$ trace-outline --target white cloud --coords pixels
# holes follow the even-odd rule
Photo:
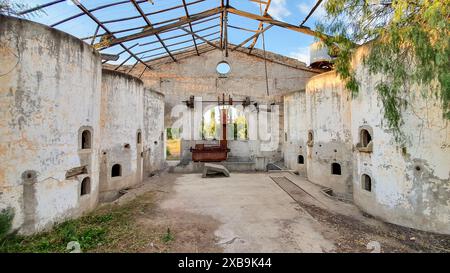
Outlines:
[[[268,13],[274,18],[278,20],[282,20],[292,14],[288,8],[287,7],[286,0],[272,0],[271,4],[269,8]],[[262,9],[264,10],[266,5],[262,5]],[[256,3],[255,3],[259,8],[260,4]]]
[[[269,9],[269,14],[270,14],[276,19],[281,20],[291,15],[291,13],[287,7],[286,6],[286,0],[273,0],[271,5]]]
[[[306,63],[308,66],[310,62],[310,58],[309,47],[299,47],[294,51],[289,54],[289,56],[305,63]]]

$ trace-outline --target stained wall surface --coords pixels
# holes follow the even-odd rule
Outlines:
[[[356,70],[356,75],[361,84],[359,94],[352,99],[336,72],[328,72],[311,78],[306,87],[306,93],[298,92],[285,96],[285,132],[289,139],[284,145],[284,156],[286,164],[291,168],[308,177],[310,181],[332,189],[338,195],[343,194],[351,198],[364,211],[385,221],[414,228],[441,233],[450,233],[450,157],[449,145],[450,133],[447,120],[443,119],[440,101],[433,98],[425,98],[421,95],[429,86],[411,86],[409,95],[404,97],[409,106],[403,111],[403,123],[400,129],[405,135],[400,141],[396,141],[392,130],[387,129],[382,103],[376,89],[376,85],[384,75],[371,75],[361,61],[368,48],[364,46],[359,48],[354,57],[353,64]],[[306,168],[297,164],[295,156],[303,152],[299,147],[306,144],[307,150],[305,160]],[[341,175],[330,174],[332,163],[339,163],[341,167]],[[313,141],[308,143],[308,131],[312,131]],[[364,129],[370,137],[365,137]]]
[[[353,162],[351,136],[351,95],[343,88],[343,84],[334,72],[329,72],[313,77],[308,83],[306,89],[306,119],[308,126],[308,133],[312,132],[312,142],[306,144],[307,152],[306,163],[308,171],[307,175],[308,179],[324,186],[332,188],[335,192],[343,195],[352,196],[352,164]],[[308,141],[308,134],[303,134],[303,137]]]
[[[258,130],[258,139],[251,139],[254,141],[230,141],[231,157],[237,157],[237,160],[247,160],[260,161],[264,170],[266,162],[280,160],[282,156],[282,146],[277,144],[283,137],[283,95],[293,91],[304,90],[308,79],[318,73],[307,68],[305,64],[290,58],[268,53],[267,64],[268,79],[266,84],[265,63],[263,58],[253,56],[237,51],[230,51],[229,57],[225,57],[223,51],[215,50],[201,55],[178,59],[176,63],[171,61],[156,63],[150,63],[152,69],[148,69],[143,73],[142,78],[146,86],[165,95],[165,127],[170,129],[179,117],[173,115],[173,109],[182,109],[191,96],[195,97],[195,109],[186,109],[187,115],[193,118],[191,120],[183,123],[189,129],[194,127],[194,112],[201,107],[201,113],[205,113],[209,104],[217,105],[218,98],[225,94],[226,102],[231,95],[235,106],[241,106],[246,97],[250,97],[251,103],[270,108],[272,104],[276,104],[281,114],[275,121],[278,125],[267,128],[258,129],[258,119],[249,121],[249,126]],[[202,143],[202,139],[196,139],[192,133],[188,142],[183,142],[182,153],[186,158],[190,158],[189,148],[197,143]],[[226,76],[218,74],[215,67],[220,61],[225,61],[231,66],[231,70]],[[277,146],[266,152],[263,146],[271,142],[264,140],[265,135],[276,136]],[[240,156],[240,151],[251,151],[248,155]],[[135,69],[137,76],[142,70],[142,66]],[[204,103],[198,103],[201,99]]]
[[[143,139],[142,135],[144,127],[144,86],[142,81],[129,75],[114,71],[104,69],[102,73],[102,91],[100,128],[102,137],[101,148],[100,177],[100,198],[107,200],[113,198],[118,194],[119,190],[127,188],[142,182],[143,160],[142,154],[143,150]]]
[[[165,158],[166,154],[165,147],[164,112],[165,106],[164,99],[164,95],[149,88],[145,88],[144,92],[143,133],[144,142],[143,145],[143,151],[144,177],[147,177],[155,172],[164,168],[165,164]]]
[[[357,145],[360,141],[359,129],[366,128],[372,131],[372,139],[373,145],[372,152],[360,152],[357,148],[354,153],[355,165],[353,178],[354,184],[354,199],[356,204],[369,213],[392,223],[430,231],[450,234],[450,129],[448,125],[448,121],[442,118],[441,103],[434,98],[425,98],[421,95],[429,86],[411,86],[409,96],[404,98],[408,101],[408,106],[402,114],[404,122],[400,129],[405,135],[401,143],[396,142],[393,133],[385,127],[386,121],[383,117],[382,104],[375,88],[376,84],[384,76],[380,75],[372,76],[360,61],[367,51],[367,47],[361,47],[356,54],[354,62],[358,79],[361,83],[360,93],[352,102],[352,134],[353,144]],[[371,192],[363,188],[362,174],[371,176]]]
[[[0,209],[12,207],[15,214],[13,225],[14,230],[20,228],[22,233],[30,233],[46,228],[56,221],[76,216],[95,207],[97,203],[98,181],[98,157],[100,142],[99,132],[101,71],[101,59],[90,47],[74,37],[42,25],[10,17],[0,16],[0,160],[2,164],[0,171]],[[81,149],[81,130],[88,129],[91,133],[91,144],[89,149]],[[82,179],[90,178],[90,189],[88,194],[80,196]],[[85,167],[81,174],[67,178],[73,169]]]

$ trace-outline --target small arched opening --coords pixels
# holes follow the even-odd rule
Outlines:
[[[368,130],[364,129],[361,129],[360,132],[360,139],[361,147],[368,147],[369,143],[372,141],[372,137]]]
[[[90,193],[90,178],[88,177],[86,177],[82,180],[81,185],[81,189],[80,196],[87,195]]]
[[[81,149],[91,149],[92,145],[92,136],[90,131],[88,130],[84,130],[81,135]]]
[[[302,155],[298,155],[298,158],[297,163],[300,164],[304,164],[304,156]]]
[[[372,184],[371,177],[368,175],[367,174],[363,174],[361,177],[361,181],[362,187],[363,189],[369,192],[371,192],[372,188]]]
[[[331,166],[331,173],[334,175],[341,175],[341,165],[338,163],[332,163]]]
[[[116,164],[112,166],[111,173],[111,177],[118,177],[122,176],[122,169],[120,164]]]
[[[141,131],[138,131],[137,134],[137,144],[141,144],[142,142],[142,135]]]

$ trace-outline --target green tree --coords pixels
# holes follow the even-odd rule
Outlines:
[[[236,118],[234,123],[235,127],[234,135],[235,133],[235,139],[237,139],[244,140],[248,138],[248,127],[247,122],[245,118],[245,116],[240,116]]]
[[[30,6],[27,4],[21,3],[17,1],[7,0],[0,0],[0,14],[2,14],[10,16],[24,16],[20,13],[23,11],[30,9]],[[45,14],[45,11],[41,10],[38,10],[31,12],[24,15],[30,17],[30,16],[34,16],[42,14]]]
[[[450,119],[450,58],[450,26],[449,22],[450,14],[450,0],[329,0],[324,4],[328,15],[324,23],[318,24],[318,29],[332,36],[325,39],[325,43],[330,49],[330,54],[335,56],[334,65],[337,72],[346,83],[346,87],[355,95],[359,92],[359,83],[355,76],[355,72],[351,66],[352,55],[358,44],[370,42],[370,50],[363,60],[371,74],[383,73],[383,78],[375,87],[384,106],[384,114],[388,127],[393,130],[397,140],[402,139],[402,133],[400,129],[402,122],[402,111],[408,107],[406,97],[409,91],[409,86],[415,84],[425,86],[421,96],[440,98],[445,119]]]
[[[215,108],[214,108],[210,110],[209,109],[210,115],[210,119],[209,123],[207,123],[203,122],[203,132],[204,138],[214,138],[216,135],[216,125],[215,112]]]
[[[168,140],[172,140],[173,139],[172,128],[167,128],[167,138]]]

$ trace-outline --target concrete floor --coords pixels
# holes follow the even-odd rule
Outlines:
[[[215,233],[219,240],[218,244],[227,252],[329,252],[334,250],[334,243],[324,238],[321,225],[305,211],[282,189],[273,181],[267,173],[233,173],[230,178],[208,178],[202,179],[200,174],[190,174],[178,175],[175,179],[172,194],[162,202],[161,208],[210,216],[222,223]]]

